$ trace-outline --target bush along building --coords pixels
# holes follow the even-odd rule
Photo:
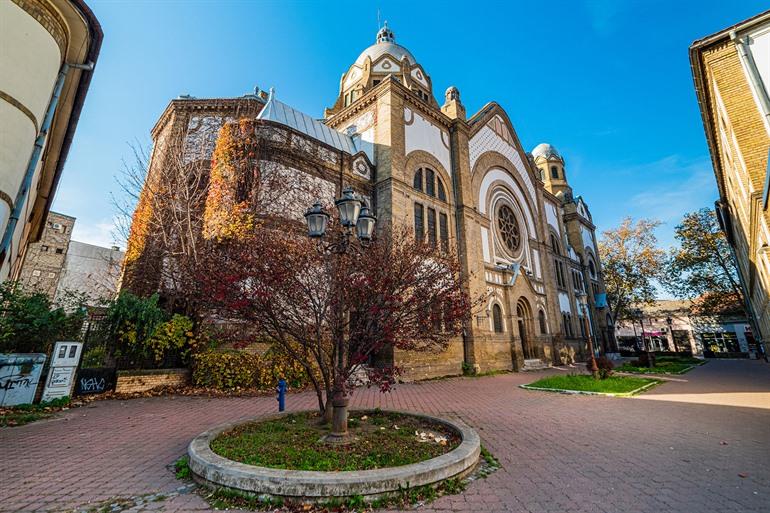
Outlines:
[[[154,184],[175,182],[167,176],[170,168],[184,169],[185,188],[199,176],[205,192],[187,205],[190,212],[199,212],[190,223],[208,238],[228,228],[220,220],[231,217],[239,202],[249,198],[249,176],[278,176],[299,188],[281,198],[281,210],[299,219],[317,195],[329,202],[349,185],[375,209],[379,226],[410,227],[415,236],[458,251],[471,297],[486,297],[485,304],[475,311],[464,332],[441,354],[415,354],[397,350],[382,357],[403,369],[406,377],[414,379],[461,373],[464,368],[485,371],[532,368],[585,357],[588,325],[598,348],[611,352],[614,342],[591,215],[585,199],[574,194],[568,182],[566,160],[551,144],[539,144],[530,154],[524,150],[505,110],[492,101],[468,119],[457,87],[447,88],[441,105],[435,100],[431,77],[410,51],[396,43],[394,34],[386,25],[342,76],[337,97],[320,121],[296,110],[271,93],[259,91],[241,98],[209,99],[181,97],[172,101],[151,133],[154,141],[148,176],[132,224],[122,282],[123,288],[146,296],[168,285],[165,271],[173,267],[171,254],[157,233],[168,204],[158,200],[162,189]],[[259,171],[238,168],[235,178],[220,171],[221,155],[213,154],[235,130],[251,138],[250,158]],[[227,190],[227,179],[238,183]]]

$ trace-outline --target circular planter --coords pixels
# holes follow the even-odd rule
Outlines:
[[[395,467],[370,470],[325,472],[276,469],[249,465],[230,460],[216,454],[210,449],[210,443],[221,433],[239,425],[259,420],[265,421],[278,418],[282,415],[253,419],[222,425],[203,433],[192,440],[188,447],[189,465],[196,480],[207,486],[230,488],[259,495],[263,494],[307,501],[321,501],[329,498],[357,496],[373,498],[406,489],[435,484],[450,478],[463,476],[472,470],[478,461],[480,452],[480,438],[474,430],[460,421],[451,421],[411,412],[396,412],[439,423],[460,435],[461,443],[453,450],[440,456],[417,463]]]

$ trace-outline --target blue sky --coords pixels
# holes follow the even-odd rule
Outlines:
[[[311,115],[321,117],[324,108],[335,102],[340,78],[362,50],[374,42],[379,12],[396,34],[397,42],[409,48],[431,77],[438,100],[449,85],[457,85],[470,115],[494,99],[507,111],[527,151],[540,142],[551,142],[566,157],[568,178],[576,192],[586,197],[599,230],[617,225],[624,216],[660,218],[665,224],[658,232],[663,244],[671,243],[673,227],[685,212],[712,205],[717,193],[690,74],[688,48],[691,42],[765,10],[766,1],[726,1],[462,2],[387,2],[108,1],[88,0],[105,33],[102,51],[54,204],[54,210],[78,217],[73,239],[99,244],[111,245],[114,210],[110,200],[123,159],[130,160],[130,143],[150,144],[149,131],[170,100],[180,94],[208,97],[241,96],[256,87],[275,87],[278,98]]]

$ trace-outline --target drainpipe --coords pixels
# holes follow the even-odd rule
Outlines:
[[[83,64],[63,64],[57,77],[48,107],[45,113],[41,127],[39,132],[21,184],[17,193],[12,211],[0,245],[0,262],[4,261],[10,247],[17,224],[21,215],[23,205],[26,201],[32,182],[35,170],[40,160],[48,134],[67,74],[73,68],[88,71],[94,70],[94,62]]]

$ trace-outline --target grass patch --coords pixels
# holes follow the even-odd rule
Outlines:
[[[696,358],[682,357],[673,357],[663,356],[655,359],[655,365],[650,367],[639,365],[635,362],[628,362],[617,368],[615,370],[622,372],[649,374],[682,374],[691,370],[696,366],[704,364],[705,362]]]
[[[571,391],[592,392],[614,394],[629,394],[646,385],[658,382],[653,379],[622,376],[611,376],[604,379],[596,379],[589,375],[572,374],[570,375],[557,375],[544,378],[528,385],[529,387],[544,388],[565,391]]]
[[[0,427],[14,427],[23,425],[49,417],[54,413],[61,409],[69,406],[70,402],[69,396],[35,404],[25,404],[9,407],[0,408]]]
[[[292,414],[274,420],[244,424],[220,435],[211,442],[211,448],[216,454],[232,460],[251,465],[282,469],[326,471],[345,471],[373,469],[406,465],[433,458],[450,451],[459,445],[460,437],[443,426],[417,417],[391,412],[351,412],[348,428],[352,437],[351,443],[343,445],[328,445],[321,438],[328,433],[328,426],[320,424],[318,415],[305,413]],[[428,440],[422,440],[416,433],[428,433]],[[445,438],[443,444],[436,438],[431,438],[430,434]]]
[[[189,466],[189,457],[186,455],[179,458],[174,464],[175,477],[178,479],[190,479],[192,476],[191,470]]]

